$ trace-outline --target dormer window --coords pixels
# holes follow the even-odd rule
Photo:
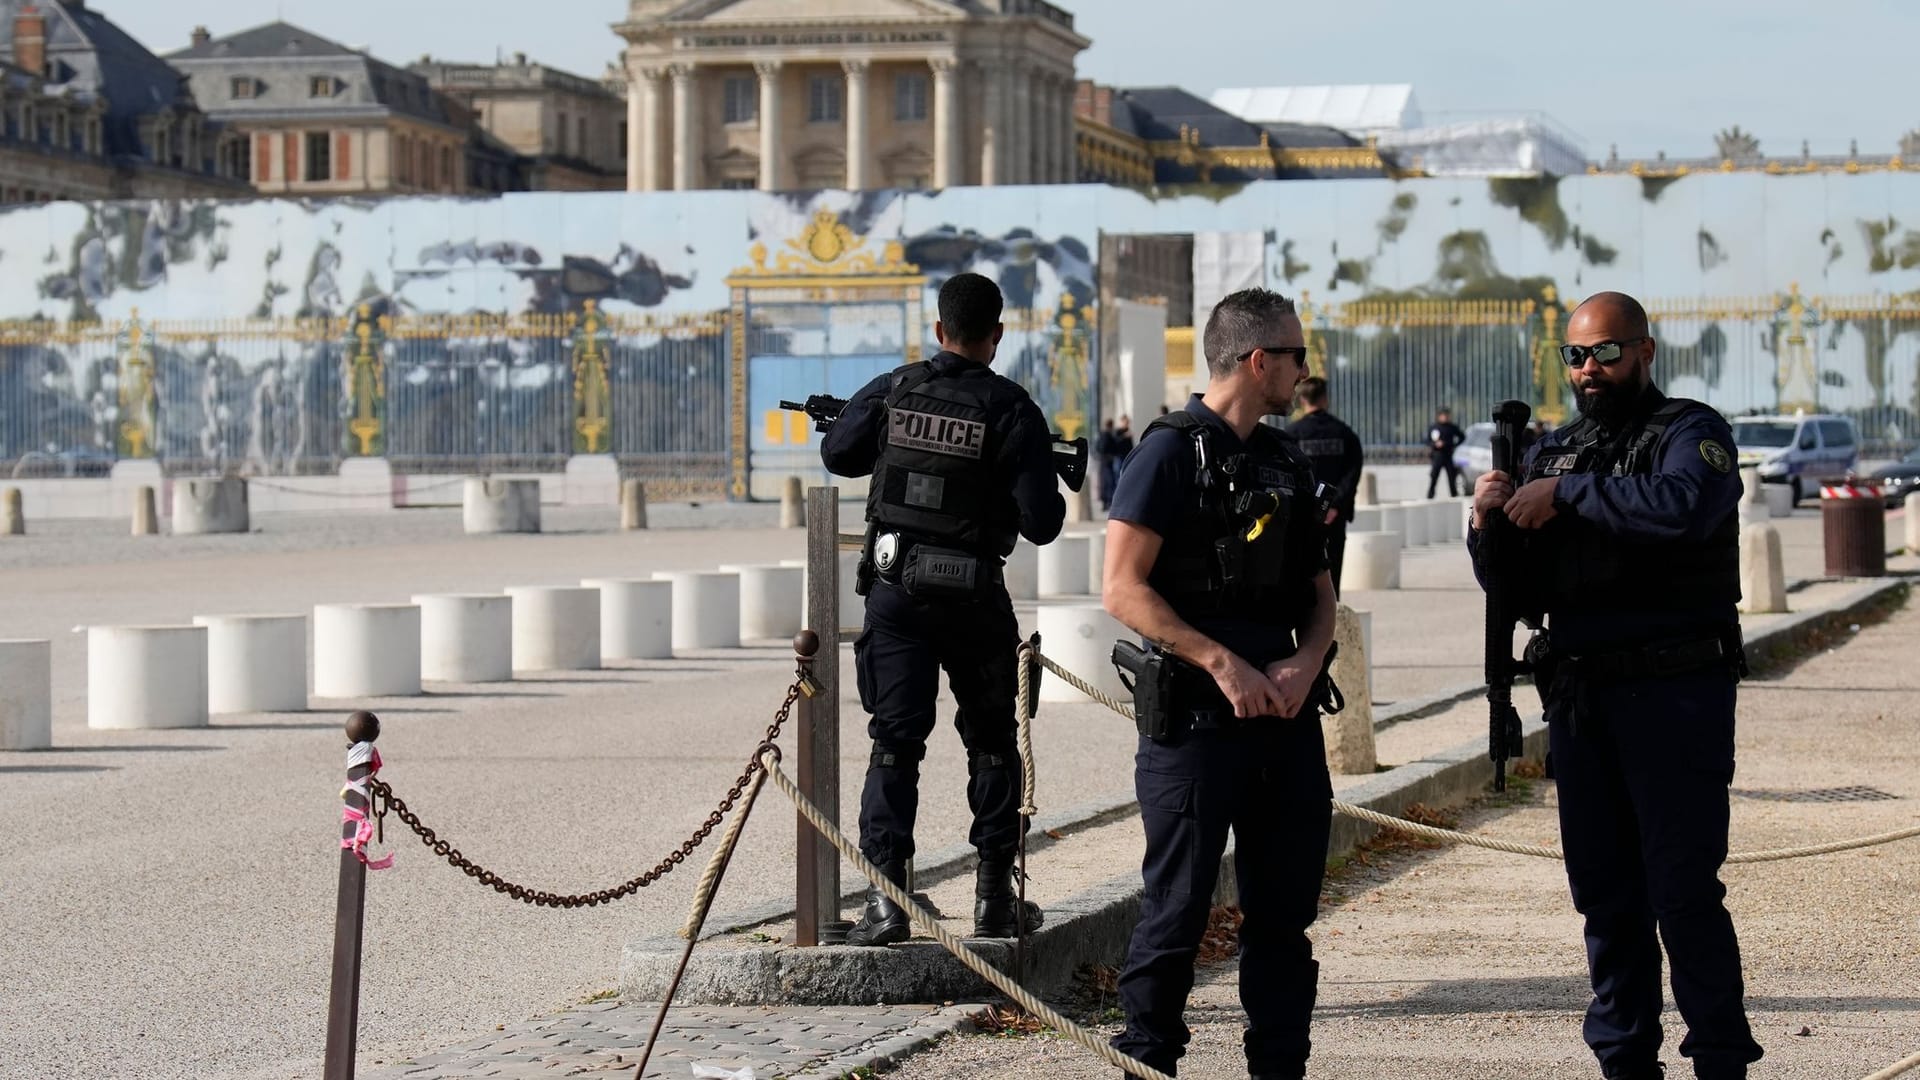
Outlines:
[[[236,100],[245,100],[257,98],[260,87],[259,82],[255,78],[242,76],[233,78],[230,84],[231,97]]]
[[[310,98],[331,98],[337,93],[338,83],[332,76],[315,76],[310,81]]]

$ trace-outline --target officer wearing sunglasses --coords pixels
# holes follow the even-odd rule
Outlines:
[[[1582,1031],[1606,1078],[1656,1080],[1661,1076],[1662,944],[1671,963],[1673,995],[1688,1029],[1678,1048],[1704,1080],[1740,1079],[1761,1055],[1745,1013],[1739,947],[1718,874],[1727,854],[1736,690],[1745,669],[1738,628],[1737,478],[1728,423],[1705,403],[1666,397],[1651,381],[1657,347],[1641,304],[1621,293],[1600,293],[1584,302],[1570,318],[1561,354],[1580,417],[1533,444],[1519,480],[1491,471],[1476,482],[1471,549],[1477,553],[1486,515],[1500,508],[1526,539],[1526,562],[1519,572],[1547,629],[1530,649],[1550,731],[1550,768],[1557,782],[1565,864],[1574,905],[1583,916],[1593,996]]]

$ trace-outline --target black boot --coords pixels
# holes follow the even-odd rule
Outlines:
[[[1012,938],[1020,935],[1023,927],[1015,922],[1017,917],[1029,934],[1044,923],[1044,913],[1036,904],[1019,900],[1013,885],[1013,868],[1011,860],[990,859],[983,857],[977,865],[974,937],[982,938]]]
[[[912,935],[907,913],[889,899],[876,887],[870,886],[866,894],[865,905],[861,918],[848,932],[847,943],[853,946],[882,946],[905,941]],[[906,864],[903,860],[879,864],[883,875],[888,880],[904,888],[906,879]]]
[[[1666,1069],[1664,1062],[1654,1062],[1644,1065],[1619,1067],[1605,1071],[1606,1080],[1664,1080]]]

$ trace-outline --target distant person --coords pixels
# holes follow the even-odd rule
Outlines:
[[[1100,443],[1095,447],[1101,458],[1101,474],[1100,497],[1102,509],[1108,508],[1124,461],[1134,448],[1135,442],[1130,429],[1130,417],[1123,415],[1115,422],[1110,420],[1104,425]]]
[[[1459,497],[1460,470],[1454,459],[1454,452],[1465,439],[1464,432],[1452,422],[1450,409],[1442,408],[1437,411],[1434,423],[1430,428],[1427,441],[1430,454],[1430,472],[1427,499],[1435,498],[1438,479],[1442,471],[1446,472],[1450,497]]]
[[[1357,434],[1329,411],[1329,388],[1325,378],[1311,376],[1301,381],[1297,392],[1305,413],[1287,427],[1311,462],[1316,481],[1334,488],[1325,518],[1328,562],[1332,584],[1338,597],[1347,526],[1354,518],[1356,496],[1364,463],[1363,447]]]

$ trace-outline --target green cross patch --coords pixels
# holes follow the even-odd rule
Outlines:
[[[1708,465],[1721,474],[1725,474],[1731,471],[1733,462],[1729,451],[1714,440],[1702,440],[1699,445],[1701,455]]]

